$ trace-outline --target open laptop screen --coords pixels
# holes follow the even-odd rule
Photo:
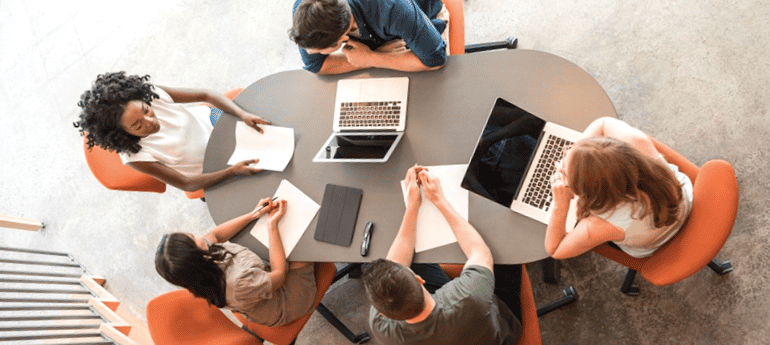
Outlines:
[[[462,183],[462,187],[507,207],[511,206],[518,189],[526,174],[528,166],[537,149],[537,144],[545,126],[545,121],[518,107],[498,97],[490,114],[471,159]]]
[[[366,133],[333,133],[313,159],[314,162],[385,162],[392,153],[396,145],[401,139],[403,132],[384,133],[380,132],[370,132]]]

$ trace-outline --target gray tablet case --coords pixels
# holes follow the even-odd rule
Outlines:
[[[325,189],[314,238],[319,241],[335,244],[348,247],[351,245],[363,192],[361,189],[336,185],[332,184],[327,184]]]

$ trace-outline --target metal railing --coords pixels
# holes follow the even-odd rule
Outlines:
[[[88,272],[73,258],[65,253],[4,247],[0,247],[0,344],[89,344],[115,344],[112,340],[102,335],[100,325],[106,321],[88,304],[93,293],[81,283],[80,277]]]

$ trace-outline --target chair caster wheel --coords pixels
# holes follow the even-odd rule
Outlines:
[[[358,344],[362,344],[367,342],[371,339],[370,335],[366,332],[365,332],[358,335],[354,338],[353,343]]]
[[[626,291],[621,291],[625,294],[629,296],[638,296],[640,293],[640,289],[638,285],[636,284],[631,285]]]
[[[578,295],[576,289],[571,285],[570,285],[562,290],[564,297],[568,298],[570,301],[574,301],[578,299]]]
[[[733,267],[729,261],[719,262],[715,260],[712,260],[708,265],[711,269],[719,275],[724,275],[732,271],[733,271]]]

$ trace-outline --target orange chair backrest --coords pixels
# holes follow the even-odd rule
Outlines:
[[[263,343],[239,327],[227,318],[218,308],[211,306],[202,298],[195,298],[188,290],[177,290],[159,296],[153,299],[147,304],[146,313],[149,331],[155,345],[177,345],[181,344],[190,345],[220,344],[225,345],[262,345]]]
[[[522,272],[520,294],[521,312],[522,320],[521,320],[523,332],[518,343],[520,345],[538,345],[542,343],[536,306],[530,280],[525,266],[522,266]]]
[[[128,166],[123,164],[119,156],[116,152],[108,151],[96,145],[89,150],[85,144],[86,140],[84,136],[84,151],[86,161],[93,175],[102,185],[111,190],[134,191],[141,191],[161,193],[165,192],[166,188],[166,184],[149,175],[140,172]]]
[[[443,3],[450,15],[449,35],[450,47],[449,55],[459,55],[465,53],[465,42],[464,19],[463,0],[442,0]]]
[[[305,325],[323,298],[326,292],[332,283],[337,271],[336,266],[330,262],[316,262],[315,273],[317,289],[315,302],[310,312],[304,316],[296,320],[284,325],[272,327],[264,326],[250,321],[238,313],[233,313],[247,328],[256,334],[261,338],[275,345],[291,344]]]
[[[667,161],[678,166],[680,171],[688,175],[693,183],[694,197],[691,212],[686,224],[673,239],[650,257],[639,259],[634,258],[605,244],[592,250],[610,259],[640,272],[647,281],[659,286],[673,284],[692,275],[707,265],[719,252],[729,236],[737,215],[739,190],[734,170],[728,162],[721,160],[711,160],[700,168],[666,145],[650,137],[659,152],[664,155]]]

